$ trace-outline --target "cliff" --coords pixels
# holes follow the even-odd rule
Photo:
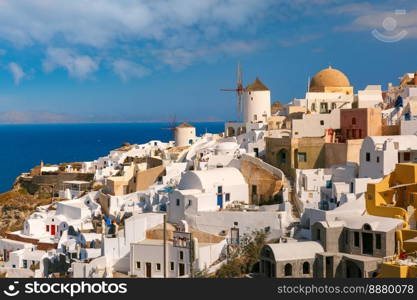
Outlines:
[[[24,190],[12,190],[7,192],[0,195],[0,235],[5,236],[6,231],[14,231],[19,230],[23,228],[23,224],[26,218],[28,218],[31,213],[35,211],[37,206],[44,205],[51,203],[51,198],[41,199],[36,198],[28,193]]]

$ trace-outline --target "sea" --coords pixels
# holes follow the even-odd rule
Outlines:
[[[110,124],[59,124],[13,125],[0,125],[0,193],[7,191],[11,188],[16,177],[22,173],[27,172],[42,161],[45,163],[54,164],[62,162],[90,161],[106,155],[113,149],[118,148],[122,143],[139,144],[145,143],[151,140],[159,140],[166,142],[174,139],[167,123],[112,123]],[[201,135],[206,132],[219,133],[224,130],[224,122],[203,122],[201,123],[190,123],[196,127],[197,135]]]

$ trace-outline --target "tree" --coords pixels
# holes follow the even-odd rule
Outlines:
[[[254,231],[250,234],[245,234],[241,239],[239,246],[233,249],[232,253],[230,253],[228,262],[222,265],[216,272],[215,277],[220,278],[236,278],[241,277],[251,272],[254,266],[259,260],[262,247],[266,244],[266,239],[268,234],[263,229],[258,231]]]

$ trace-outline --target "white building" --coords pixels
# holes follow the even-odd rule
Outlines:
[[[248,186],[239,170],[235,168],[217,168],[215,169],[200,171],[190,171],[184,173],[178,186],[169,196],[170,200],[168,207],[168,220],[173,223],[177,223],[185,219],[185,213],[196,214],[201,211],[216,211],[233,203],[234,202],[249,203]]]
[[[357,107],[360,108],[370,108],[377,107],[383,104],[383,100],[381,86],[382,85],[369,85],[363,90],[359,90],[358,93],[355,97],[355,101],[357,102]]]
[[[64,181],[60,187],[59,192],[59,197],[61,198],[72,199],[76,198],[80,196],[91,188],[91,183],[87,181],[79,181],[75,180],[73,181]]]
[[[313,137],[321,137],[325,136],[325,129],[340,129],[340,109],[335,109],[328,113],[319,113],[304,114],[302,119],[292,119],[292,138]]]
[[[359,177],[381,178],[387,175],[393,171],[397,163],[410,162],[417,162],[417,135],[405,135],[403,136],[369,136],[364,139],[360,152],[360,160]]]
[[[193,251],[194,255],[194,261],[191,260],[190,253],[190,248],[175,247],[172,241],[167,241],[166,250],[166,274],[167,278],[175,278],[188,277],[191,272],[191,264],[194,273],[205,269],[209,269],[215,262],[219,260],[226,245],[226,240],[224,239],[219,242],[204,243],[194,239]],[[163,278],[164,274],[163,243],[163,239],[146,239],[140,242],[131,244],[130,257],[130,274],[142,278]]]
[[[247,86],[243,94],[243,118],[244,123],[260,123],[258,122],[266,123],[271,114],[270,90],[261,82],[259,78],[256,78],[254,82]]]
[[[106,258],[106,263],[110,270],[128,273],[130,264],[129,262],[130,244],[146,239],[146,231],[151,228],[163,223],[163,213],[144,213],[142,214],[135,214],[131,217],[125,220],[125,229],[117,232],[115,237],[103,237],[103,254]]]
[[[187,123],[183,123],[181,124],[175,128],[175,145],[178,147],[182,147],[192,145],[196,140],[196,128],[193,126]]]

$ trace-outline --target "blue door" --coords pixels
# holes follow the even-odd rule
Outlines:
[[[223,206],[223,193],[222,186],[218,186],[217,189],[217,204],[221,209]]]
[[[222,194],[218,194],[217,197],[217,205],[220,206],[221,209],[223,206],[223,196]]]

